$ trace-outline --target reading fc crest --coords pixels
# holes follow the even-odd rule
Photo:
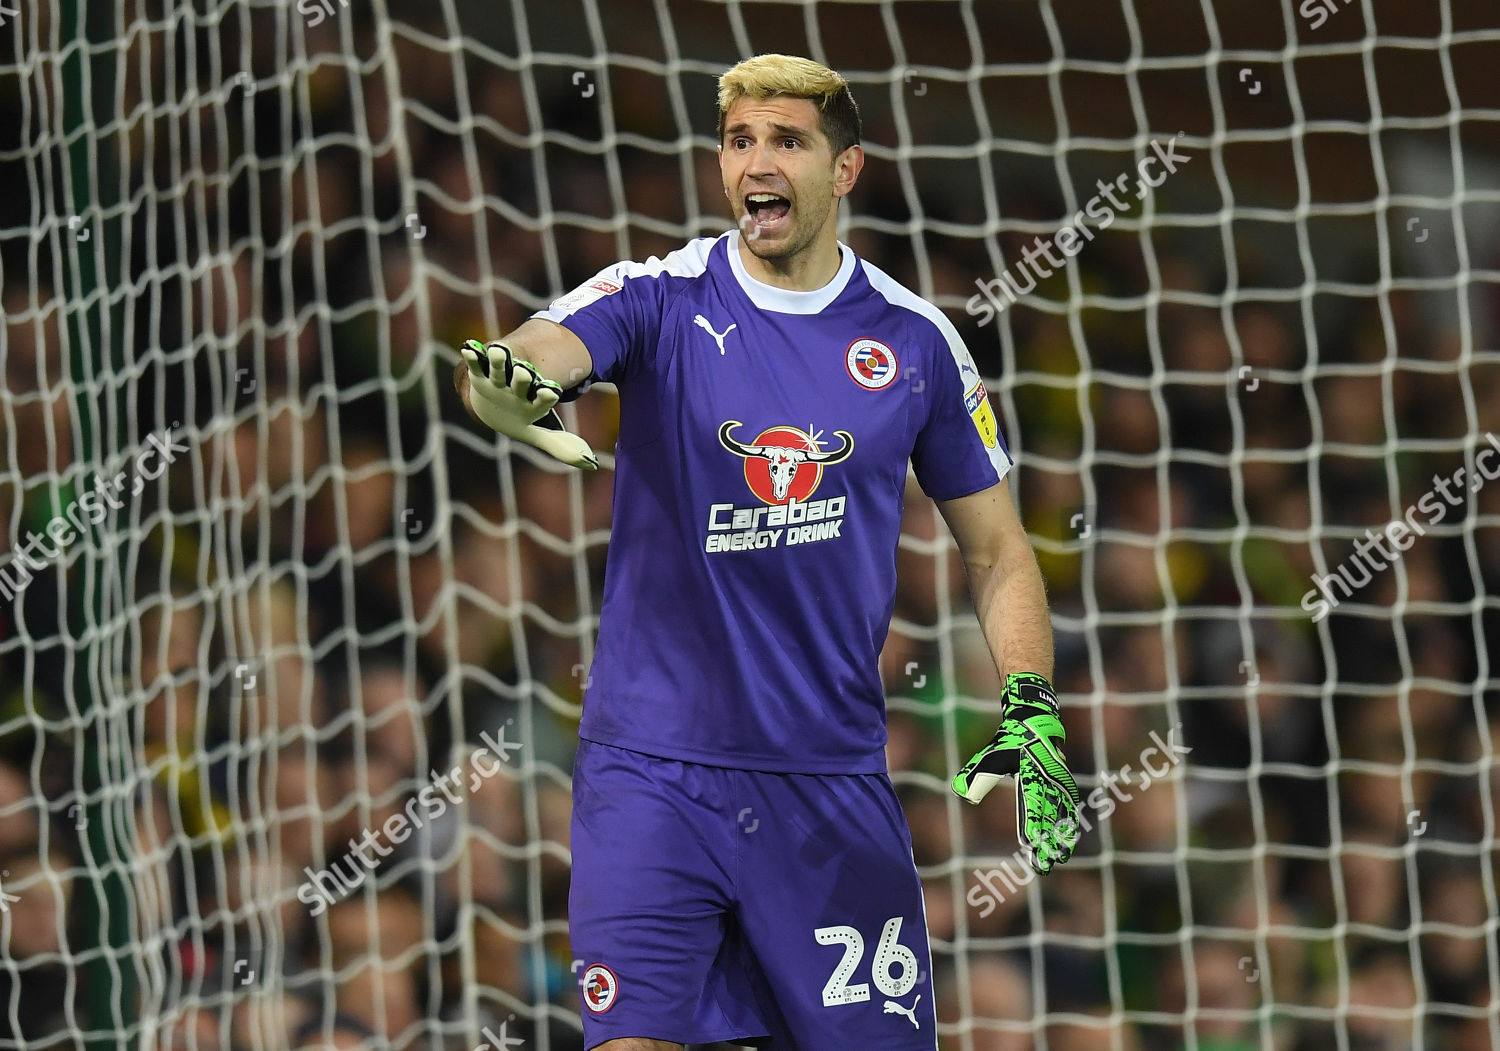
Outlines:
[[[593,964],[585,970],[581,983],[582,1000],[585,1006],[592,1014],[603,1014],[612,1007],[618,994],[618,981],[611,969],[601,964]]]
[[[880,390],[892,384],[899,374],[899,366],[896,354],[890,347],[875,339],[861,338],[850,344],[846,352],[846,368],[851,378],[862,387],[871,390]]]

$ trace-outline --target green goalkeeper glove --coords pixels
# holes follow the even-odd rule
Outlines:
[[[486,344],[469,339],[460,350],[469,372],[469,402],[476,416],[489,427],[513,439],[523,441],[576,468],[595,470],[599,465],[596,455],[583,439],[566,430],[555,409],[563,391],[558,384],[542,376],[532,364],[516,357],[507,345],[498,341]]]
[[[1027,861],[1036,872],[1044,874],[1069,859],[1080,835],[1078,816],[1080,795],[1061,751],[1065,738],[1054,693],[1043,675],[1020,673],[1007,676],[1003,697],[1002,722],[991,740],[953,778],[952,790],[966,801],[977,805],[1002,777],[1017,777],[1017,835],[1027,851]]]

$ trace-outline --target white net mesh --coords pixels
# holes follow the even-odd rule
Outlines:
[[[647,3],[342,0],[14,0],[0,11],[0,240],[6,553],[0,560],[0,1045],[200,1048],[582,1046],[567,928],[569,772],[608,542],[612,477],[569,474],[479,434],[461,418],[446,378],[462,338],[497,334],[604,264],[661,253],[726,225],[713,151],[714,77],[736,59],[766,49],[808,54],[847,73],[864,114],[868,163],[841,233],[856,250],[947,311],[971,345],[1018,463],[1016,489],[1051,588],[1070,751],[1091,828],[1070,865],[1038,882],[1017,862],[1009,799],[961,810],[945,779],[992,728],[996,685],[950,540],[930,503],[913,490],[899,557],[900,597],[883,664],[892,701],[891,757],[927,889],[944,1049],[1470,1049],[1500,1046],[1489,584],[1500,574],[1500,488],[1482,485],[1500,405],[1495,338],[1500,315],[1500,29],[1491,0],[1111,3]],[[568,413],[598,449],[611,447],[616,404],[600,391]]]

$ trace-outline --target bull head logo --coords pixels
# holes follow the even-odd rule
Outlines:
[[[841,430],[834,432],[843,442],[842,448],[827,451],[776,445],[745,445],[732,439],[729,432],[743,425],[740,420],[724,422],[719,431],[719,440],[726,449],[742,457],[763,459],[768,462],[774,498],[779,502],[785,499],[799,466],[805,463],[828,464],[840,462],[848,457],[852,451],[854,443],[851,433]]]

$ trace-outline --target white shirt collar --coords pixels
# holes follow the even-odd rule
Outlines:
[[[819,313],[836,299],[846,287],[853,273],[856,256],[848,247],[838,242],[841,258],[840,268],[831,280],[821,288],[809,291],[796,291],[779,288],[760,281],[747,272],[740,254],[738,228],[727,232],[727,251],[731,269],[738,283],[757,308],[774,312],[806,315]]]

